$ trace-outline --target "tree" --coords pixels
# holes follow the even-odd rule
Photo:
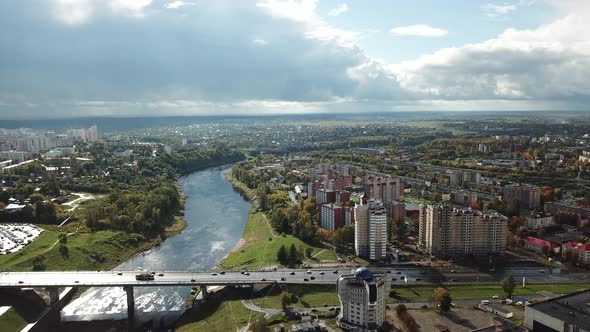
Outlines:
[[[438,304],[441,311],[445,312],[449,311],[451,307],[452,299],[448,291],[442,287],[438,287],[433,291],[432,298],[432,302],[436,303]]]
[[[67,234],[64,233],[60,233],[59,238],[60,243],[65,244],[67,244]]]
[[[299,261],[298,257],[299,255],[298,251],[295,245],[293,244],[290,245],[288,257],[289,264],[294,265]]]
[[[45,260],[46,260],[44,255],[39,255],[32,259],[33,265],[33,271],[44,271],[46,268]]]
[[[69,258],[69,250],[68,246],[64,243],[60,243],[60,245],[59,250],[61,255],[65,258]]]
[[[258,316],[251,324],[249,330],[255,332],[264,332],[268,331],[268,323],[266,319],[262,316]]]
[[[289,295],[289,293],[285,291],[283,291],[280,297],[281,303],[283,310],[286,310],[287,308],[291,303],[291,295]]]
[[[288,262],[289,258],[286,247],[283,245],[282,244],[277,253],[277,259],[280,263],[284,265]]]
[[[511,298],[515,289],[516,285],[515,281],[512,275],[507,276],[502,282],[502,287],[504,292],[508,298]]]
[[[305,256],[308,258],[312,258],[313,249],[311,247],[307,247],[305,250]]]

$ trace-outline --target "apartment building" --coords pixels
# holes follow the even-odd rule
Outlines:
[[[507,223],[508,218],[496,212],[485,212],[469,209],[461,209],[455,208],[448,204],[434,204],[421,207],[419,234],[419,242],[421,247],[433,255],[441,257],[456,256],[471,254],[478,256],[497,254],[503,254],[506,248]]]
[[[356,204],[354,210],[355,232],[355,248],[357,256],[373,260],[378,260],[386,257],[387,233],[387,215],[386,210],[381,202],[373,199],[369,200],[366,195],[362,195],[360,204]]]
[[[535,209],[541,207],[541,190],[539,187],[531,185],[511,185],[503,188],[504,200],[515,200],[519,202],[521,208],[530,209]]]
[[[340,312],[337,317],[337,324],[343,329],[348,331],[369,332],[376,332],[382,325],[385,320],[387,293],[388,295],[389,285],[386,278],[382,275],[375,275],[365,267],[356,270],[353,275],[348,275],[340,276],[337,281],[337,290],[340,303]]]
[[[574,253],[577,257],[577,262],[584,265],[590,265],[590,244],[585,244],[573,241],[567,242],[562,245],[562,254],[565,258],[566,252],[570,251],[570,252]]]

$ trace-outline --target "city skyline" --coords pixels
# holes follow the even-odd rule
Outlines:
[[[234,2],[131,0],[51,0],[35,4],[24,2],[0,4],[0,42],[3,46],[0,63],[0,119],[22,119],[97,116],[213,115],[243,115],[462,110],[587,110],[585,103],[590,95],[585,77],[588,70],[588,48],[581,32],[589,25],[584,19],[590,11],[588,2],[574,0],[455,1],[447,5],[425,0],[413,4],[323,0],[265,0]]]

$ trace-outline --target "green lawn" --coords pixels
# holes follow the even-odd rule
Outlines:
[[[299,299],[297,303],[291,304],[291,307],[299,308],[323,306],[325,304],[332,306],[339,305],[339,301],[336,292],[335,286],[317,285],[288,285],[287,292],[297,295]],[[279,309],[281,308],[280,295],[280,289],[275,288],[265,296],[253,299],[252,302],[262,307]]]
[[[337,260],[337,256],[335,251],[333,250],[335,249],[327,248],[322,252],[318,254],[320,255],[315,256],[314,259],[320,261],[329,260],[333,261]]]
[[[257,312],[250,311],[244,307],[240,300],[215,301],[210,301],[195,312],[186,311],[178,322],[176,331],[217,331],[221,332],[230,331],[235,331],[252,321],[262,314]]]
[[[114,267],[135,253],[149,248],[152,244],[139,234],[131,234],[115,231],[100,231],[93,233],[86,232],[68,236],[68,256],[64,257],[59,250],[59,244],[49,249],[58,239],[61,230],[50,227],[43,232],[39,237],[24,249],[16,253],[0,256],[0,267],[7,270],[20,271],[32,271],[33,259],[40,254],[46,258],[46,270],[104,270]]]
[[[27,322],[12,308],[11,308],[3,314],[0,318],[0,331],[6,332],[19,331],[27,325]]]
[[[242,238],[245,242],[241,249],[231,253],[221,262],[220,266],[225,269],[234,269],[245,268],[252,269],[275,265],[279,264],[275,256],[282,244],[288,249],[293,244],[298,248],[303,246],[304,250],[308,247],[313,248],[312,254],[319,252],[322,248],[313,247],[305,243],[292,235],[278,236],[273,237],[270,231],[268,223],[264,218],[262,212],[250,213]]]
[[[495,295],[502,297],[504,294],[500,285],[481,285],[466,285],[446,286],[454,300],[469,299],[474,299],[494,296]],[[555,294],[563,294],[570,293],[585,289],[590,288],[590,284],[587,283],[583,284],[531,284],[524,288],[518,285],[515,290],[514,295],[527,295],[534,294],[540,291],[548,291]],[[401,301],[408,302],[428,302],[433,291],[437,286],[426,285],[424,286],[410,286],[392,287],[397,293],[397,299],[389,298],[388,302],[393,303]]]

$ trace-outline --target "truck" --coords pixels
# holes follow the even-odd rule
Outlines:
[[[154,275],[148,272],[143,272],[141,273],[140,273],[135,276],[136,280],[141,281],[150,281],[154,280]]]

